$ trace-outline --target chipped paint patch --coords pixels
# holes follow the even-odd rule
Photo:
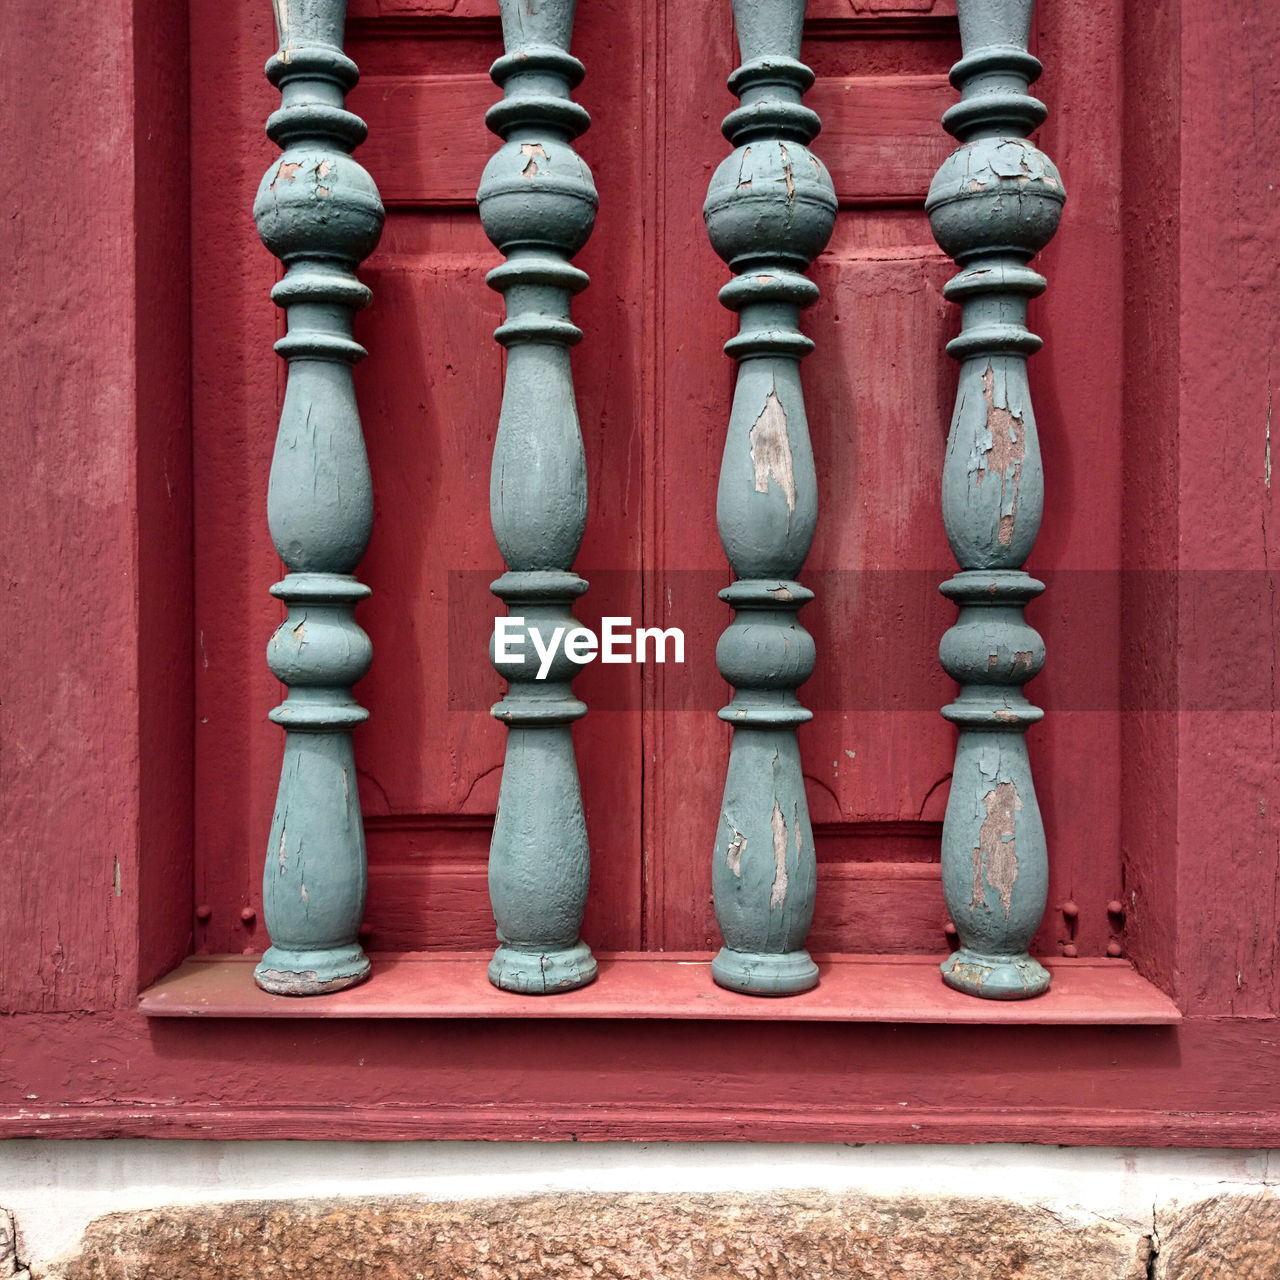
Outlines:
[[[984,398],[987,404],[986,423],[991,442],[982,451],[982,456],[975,478],[979,488],[988,472],[999,473],[1001,483],[1000,514],[997,538],[1000,545],[1009,546],[1012,541],[1017,510],[1022,466],[1025,456],[1025,434],[1022,417],[995,403],[993,367],[989,363],[982,377]]]
[[[786,188],[788,201],[794,200],[795,186],[791,159],[785,144],[780,142],[779,147],[782,156],[784,180]]]
[[[741,858],[747,844],[747,838],[740,832],[733,828],[733,837],[730,842],[726,854],[726,864],[735,877],[741,878]]]
[[[754,469],[754,485],[756,493],[768,493],[771,477],[780,485],[787,502],[789,513],[795,513],[796,494],[793,459],[788,432],[787,417],[778,397],[775,384],[766,397],[765,403],[749,434],[749,446]]]
[[[1271,437],[1272,402],[1270,385],[1268,385],[1268,391],[1265,433],[1264,458],[1264,485],[1266,492],[1270,491],[1272,468]]]
[[[988,967],[970,962],[955,961],[951,965],[949,971],[953,977],[965,985],[980,992],[984,982],[989,973]]]
[[[788,837],[786,822],[776,798],[771,819],[775,868],[775,873],[770,895],[769,908],[773,910],[784,906],[788,887],[788,876],[786,868],[787,841]]]
[[[539,156],[545,163],[547,159],[547,154],[541,143],[522,143],[520,147],[521,154],[528,158],[528,162],[522,170],[522,177],[530,181],[538,175],[540,171],[538,164]]]
[[[1022,804],[1015,785],[1008,781],[998,783],[983,796],[986,816],[979,830],[978,843],[973,850],[973,893],[970,906],[975,909],[984,906],[987,886],[996,889],[1006,920],[1010,918],[1013,886],[1018,876],[1016,845],[1016,814],[1021,811]]]

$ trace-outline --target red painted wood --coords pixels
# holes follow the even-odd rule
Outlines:
[[[1280,318],[1267,300],[1280,285],[1280,269],[1274,248],[1280,214],[1276,172],[1257,168],[1248,138],[1273,136],[1280,127],[1280,90],[1263,50],[1280,36],[1280,16],[1273,7],[1234,0],[1215,9],[1195,5],[1184,13],[1180,175],[1182,207],[1195,206],[1198,215],[1182,222],[1179,247],[1182,275],[1178,303],[1181,369],[1195,373],[1180,380],[1177,567],[1186,583],[1179,600],[1177,649],[1181,688],[1198,691],[1178,721],[1178,805],[1186,817],[1180,831],[1177,892],[1177,964],[1182,998],[1190,1011],[1273,1017],[1280,1008],[1280,752],[1277,731],[1277,637],[1280,620],[1275,555],[1280,519],[1271,473],[1270,443],[1275,356],[1280,345]]]
[[[1275,1144],[1280,1122],[1276,1113],[1233,1114],[1169,1113],[1142,1110],[1096,1111],[1079,1116],[1058,1108],[1017,1108],[994,1113],[985,1109],[940,1108],[865,1110],[812,1106],[801,1113],[748,1105],[731,1110],[658,1108],[625,1104],[588,1113],[574,1109],[423,1106],[246,1108],[201,1107],[156,1103],[144,1107],[103,1109],[92,1105],[43,1112],[27,1106],[0,1118],[1,1129],[16,1136],[72,1138],[137,1137],[259,1141],[266,1132],[283,1139],[312,1140],[319,1134],[330,1140],[339,1133],[349,1140],[406,1141],[427,1133],[442,1140],[571,1141],[695,1141],[968,1144],[990,1141],[1074,1145],[1256,1148]]]
[[[1125,380],[1122,420],[1142,446],[1125,452],[1121,481],[1125,498],[1123,529],[1127,564],[1136,572],[1123,602],[1122,629],[1125,677],[1133,710],[1122,718],[1122,788],[1131,801],[1122,810],[1123,891],[1130,954],[1142,972],[1175,995],[1179,984],[1177,945],[1179,828],[1178,767],[1179,717],[1174,713],[1180,673],[1174,569],[1177,564],[1180,436],[1181,264],[1179,232],[1181,217],[1181,6],[1155,6],[1143,18],[1145,38],[1128,46],[1123,134],[1124,154],[1150,156],[1150,164],[1124,165],[1122,190],[1125,309],[1123,357],[1126,369],[1140,372]]]
[[[132,990],[148,985],[191,951],[194,706],[193,688],[193,531],[192,526],[190,254],[191,188],[173,177],[187,165],[190,123],[187,106],[187,14],[166,0],[135,0],[135,103],[132,122],[135,163],[134,217],[137,224],[134,355],[137,363],[136,530],[137,581],[136,594],[139,807],[135,864],[138,883],[136,914],[130,921],[138,946],[136,985],[124,971],[119,975]],[[154,40],[156,30],[165,30],[166,40]]]
[[[283,329],[275,308],[262,302],[279,267],[246,222],[262,174],[277,151],[262,132],[263,122],[279,101],[257,67],[274,49],[272,13],[261,5],[190,5],[191,190],[198,193],[208,182],[210,157],[217,157],[216,198],[207,192],[191,201],[192,246],[221,246],[216,253],[198,250],[192,254],[192,432],[195,547],[195,761],[194,900],[189,906],[195,949],[239,950],[266,936],[261,927],[261,870],[253,865],[270,825],[281,752],[280,733],[265,720],[266,711],[280,700],[281,689],[264,664],[265,643],[284,613],[262,590],[283,575],[265,524],[265,494],[284,366],[270,350]],[[239,920],[245,905],[258,907],[256,934]],[[198,903],[212,906],[207,921],[194,917]]]
[[[649,1020],[388,1019],[379,1022],[305,1019],[143,1019],[134,1012],[95,1016],[88,1056],[84,1019],[66,1014],[16,1016],[9,1036],[41,1051],[12,1055],[0,1069],[3,1135],[154,1132],[173,1136],[446,1138],[621,1137],[661,1140],[736,1138],[855,1141],[1017,1141],[1264,1146],[1280,1140],[1280,1048],[1249,1019],[1188,1019],[1177,1027],[1011,1027],[683,1020],[667,1034]]]
[[[153,0],[19,8],[9,51],[24,109],[0,142],[16,185],[7,316],[17,362],[4,427],[5,683],[0,700],[7,891],[0,899],[0,987],[9,1017],[0,1057],[0,1134],[50,1135],[1030,1141],[1255,1146],[1280,1143],[1276,1009],[1277,804],[1270,551],[1276,520],[1266,466],[1280,215],[1265,158],[1280,112],[1266,54],[1280,39],[1280,11],[1250,1],[1041,5],[1037,35],[1051,115],[1041,137],[1072,193],[1032,323],[1048,340],[1033,366],[1051,501],[1033,569],[1059,572],[1037,613],[1051,661],[1030,692],[1054,713],[1031,736],[1054,862],[1051,907],[1074,896],[1082,955],[1097,955],[1115,933],[1140,973],[1176,995],[1179,1027],[1019,1027],[712,1020],[546,1019],[145,1019],[132,994],[183,953],[196,903],[211,904],[194,946],[235,952],[264,940],[239,910],[254,903],[281,744],[264,717],[277,692],[260,656],[277,614],[264,589],[278,570],[261,515],[278,385],[270,261],[246,215],[272,150],[260,132],[273,97],[259,70],[272,45],[269,13],[254,6],[191,6],[191,299],[186,298],[181,60],[155,33]],[[845,120],[838,84],[936,82],[956,53],[954,25],[918,5],[816,0],[809,58],[829,128],[816,142],[846,199],[831,251],[820,263],[810,406],[825,485],[810,618],[824,656],[805,699],[820,712],[804,746],[833,916],[818,923],[824,945],[937,950],[936,888],[929,859],[909,856],[939,819],[950,739],[930,705],[877,708],[887,670],[922,703],[935,694],[932,650],[947,614],[927,583],[947,569],[932,492],[953,371],[919,356],[955,328],[933,290],[943,274],[909,184],[922,169],[907,98],[884,116],[906,159],[896,171]],[[731,101],[707,68],[734,62],[727,29],[698,34],[710,8],[584,7],[580,22],[593,129],[582,139],[609,209],[592,240],[578,366],[595,504],[584,570],[655,566],[643,589],[654,621],[681,568],[724,574],[710,518],[731,370],[717,349],[731,322],[708,301],[723,277],[700,228],[701,189],[725,149],[713,126]],[[372,283],[398,313],[363,317],[373,357],[360,372],[381,503],[368,618],[381,662],[439,629],[438,563],[496,568],[480,526],[494,299],[469,283],[487,262],[464,191],[405,155],[437,187],[396,202]],[[583,753],[589,820],[600,841],[594,943],[707,948],[710,916],[704,869],[726,743],[707,711],[656,711],[690,669],[645,672],[646,718],[623,710],[593,713]],[[469,943],[482,926],[477,885],[498,741],[484,713],[394,703],[390,669],[374,665],[367,758],[375,932],[419,946],[458,945],[419,928],[430,885],[450,884],[443,924]],[[358,0],[352,39],[376,136],[378,79],[482,75],[498,38],[488,3]],[[188,828],[182,736],[193,683],[180,673],[190,577],[182,563],[189,509],[195,522],[195,839]],[[869,588],[846,571],[915,570],[927,584],[875,629],[857,611]],[[728,615],[701,587],[673,621],[709,650]],[[193,493],[185,476],[183,325],[192,309]],[[1123,563],[1152,572],[1109,594],[1089,572]],[[430,665],[405,677],[419,698],[444,686]],[[1052,911],[1037,946],[1052,957],[1067,931]],[[1213,584],[1204,572],[1244,569],[1256,576]],[[49,75],[79,48],[76,78]],[[408,737],[403,760],[377,724]],[[1123,933],[1105,906],[1126,902]]]
[[[1,302],[8,357],[0,417],[4,501],[0,503],[2,692],[0,698],[0,794],[5,892],[0,895],[0,1010],[100,1010],[133,1003],[139,972],[145,984],[185,953],[189,854],[189,576],[184,20],[164,19],[173,44],[155,48],[161,5],[144,0],[58,7],[22,1],[6,9],[6,99],[17,105],[0,144],[9,183],[0,256],[9,285]],[[159,101],[171,100],[163,120],[146,124]],[[74,63],[75,76],[55,72]]]
[[[1120,960],[1051,960],[1054,988],[1045,999],[984,1006],[938,982],[938,956],[816,956],[821,975],[819,987],[794,998],[763,1001],[716,987],[710,976],[711,953],[599,953],[599,979],[586,988],[535,1001],[495,989],[487,980],[488,952],[434,955],[374,953],[370,982],[314,1003],[266,994],[252,982],[252,957],[192,958],[139,996],[139,1010],[151,1017],[362,1018],[584,1018],[764,1021],[768,1020],[1013,1025],[1176,1025],[1182,1017],[1171,1000]]]

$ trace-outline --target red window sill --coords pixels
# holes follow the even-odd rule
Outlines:
[[[779,999],[755,998],[721,990],[710,980],[710,953],[624,953],[599,955],[599,977],[590,987],[549,996],[523,996],[496,990],[487,980],[488,953],[373,953],[371,979],[356,988],[321,996],[294,998],[266,994],[252,983],[255,955],[192,957],[140,994],[139,1011],[153,1017],[374,1018],[538,1018],[834,1021],[1006,1025],[1172,1025],[1182,1020],[1175,1004],[1124,960],[1092,958],[1044,960],[1054,977],[1050,992],[1033,1000],[1012,1002],[983,1001],[954,992],[940,981],[937,956],[817,956],[822,980],[812,992]]]

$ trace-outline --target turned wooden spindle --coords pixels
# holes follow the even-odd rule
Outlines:
[[[488,111],[485,123],[505,141],[486,165],[477,196],[485,233],[507,259],[486,278],[505,298],[507,319],[494,336],[509,352],[491,475],[491,520],[507,570],[491,589],[524,624],[510,659],[494,655],[494,666],[509,683],[509,692],[492,710],[509,731],[489,861],[489,885],[499,944],[489,967],[489,980],[502,989],[542,995],[582,987],[596,977],[596,961],[579,935],[589,882],[589,850],[570,724],[587,712],[570,687],[579,667],[561,648],[541,681],[532,636],[536,630],[548,646],[557,627],[575,628],[571,605],[588,585],[571,570],[585,530],[587,503],[586,465],[568,351],[583,335],[570,319],[570,298],[588,285],[588,276],[568,262],[591,235],[598,200],[590,171],[570,143],[590,124],[586,110],[568,98],[585,69],[569,52],[576,0],[500,0],[505,52],[490,71],[505,97]]]
[[[345,94],[357,81],[357,66],[342,53],[346,0],[276,1],[279,52],[267,62],[266,77],[281,90],[282,105],[268,120],[267,133],[284,151],[262,180],[253,213],[262,241],[287,267],[271,296],[287,313],[288,331],[275,348],[288,362],[288,379],[270,475],[268,506],[269,530],[288,575],[271,590],[287,606],[287,616],[268,644],[268,663],[289,693],[270,718],[286,730],[284,758],[264,871],[264,916],[272,943],[254,973],[258,985],[277,994],[310,995],[349,987],[365,978],[370,966],[358,940],[366,892],[366,851],[351,738],[352,727],[368,717],[350,689],[370,668],[371,645],[352,612],[369,591],[352,576],[366,548],[372,524],[371,480],[352,382],[352,365],[367,353],[352,337],[352,314],[371,299],[353,271],[378,243],[384,216],[376,186],[349,153],[366,136],[365,124],[343,106]]]
[[[957,0],[963,55],[950,74],[963,96],[943,117],[943,124],[962,144],[941,166],[925,201],[936,240],[962,270],[943,288],[946,297],[962,305],[962,330],[947,349],[961,363],[957,399],[946,450],[942,502],[946,533],[961,571],[940,588],[959,605],[959,618],[940,643],[941,664],[961,686],[956,700],[942,712],[960,731],[942,838],[942,883],[949,912],[961,946],[941,966],[945,982],[961,991],[989,999],[1025,999],[1047,990],[1050,975],[1027,951],[1045,909],[1048,875],[1045,837],[1029,763],[1024,732],[1044,714],[1026,700],[1021,687],[1043,668],[1042,638],[1024,619],[1024,605],[1044,588],[1022,569],[1038,533],[1043,504],[1042,468],[1025,361],[1042,343],[1026,327],[1027,300],[1043,291],[1047,282],[1027,264],[1055,233],[1065,195],[1057,169],[1025,137],[1045,119],[1046,108],[1027,92],[1042,66],[1027,50],[1034,0]]]
[[[796,581],[813,539],[817,515],[816,478],[798,365],[814,345],[798,328],[799,310],[817,300],[818,288],[802,274],[826,245],[835,224],[836,198],[829,174],[807,145],[819,132],[820,120],[800,99],[815,77],[798,59],[806,0],[733,0],[741,63],[728,82],[742,104],[724,120],[723,132],[735,148],[712,177],[703,213],[712,245],[736,275],[719,293],[722,304],[739,313],[739,332],[724,348],[739,364],[719,483],[716,521],[736,582],[719,594],[736,612],[716,647],[719,671],[735,688],[731,703],[718,713],[734,730],[713,860],[714,904],[724,945],[711,965],[713,978],[721,986],[756,995],[785,995],[815,986],[819,972],[804,946],[814,910],[816,860],[795,727],[811,717],[794,692],[812,674],[815,658],[813,639],[798,621],[798,610],[813,594]]]

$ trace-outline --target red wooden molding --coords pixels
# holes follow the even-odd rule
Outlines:
[[[1094,958],[1045,960],[1055,979],[1049,993],[1033,1002],[978,1002],[945,987],[939,980],[937,956],[817,956],[821,979],[816,990],[784,1000],[763,1000],[716,988],[710,977],[710,953],[624,953],[599,955],[599,979],[591,987],[546,997],[521,996],[497,990],[486,980],[487,953],[374,953],[371,979],[366,985],[302,1002],[264,993],[252,983],[253,956],[192,957],[141,994],[138,1009],[151,1017],[449,1019],[536,1018],[718,1020],[1010,1025],[1173,1025],[1182,1020],[1175,1004],[1124,961]]]

